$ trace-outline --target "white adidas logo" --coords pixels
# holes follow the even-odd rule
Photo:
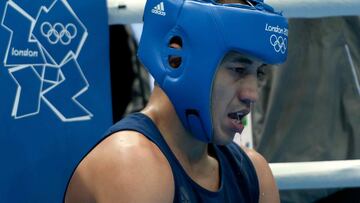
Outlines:
[[[154,7],[151,11],[153,13],[158,15],[165,16],[166,14],[164,7],[164,3],[162,2],[160,3]]]

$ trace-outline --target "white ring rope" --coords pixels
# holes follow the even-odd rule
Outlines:
[[[352,187],[360,187],[360,160],[345,160],[341,161],[331,161],[309,162],[278,163],[269,164],[275,177],[278,186],[280,190],[303,189],[337,188]]]
[[[320,17],[341,16],[360,16],[360,0],[325,0],[327,1],[320,0],[265,0],[265,2],[273,6],[277,11],[283,11],[284,16],[291,18],[316,18]]]
[[[141,23],[143,22],[142,18],[144,11],[146,0],[107,0],[108,7],[109,23],[110,24],[124,24]]]
[[[327,1],[319,0],[265,0],[265,2],[273,6],[277,11],[283,11],[284,16],[291,18],[316,18],[320,17],[341,16],[360,16],[360,0],[325,0]],[[109,24],[120,24],[141,23],[145,4],[147,0],[107,0],[108,6],[109,20]]]

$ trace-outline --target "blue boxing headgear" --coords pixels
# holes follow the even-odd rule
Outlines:
[[[231,51],[235,51],[258,59],[267,64],[283,63],[287,56],[287,45],[288,25],[287,21],[281,14],[274,12],[272,8],[259,0],[251,0],[252,5],[232,4],[219,4],[212,2],[189,0],[148,0],[145,6],[143,31],[138,52],[140,59],[158,84],[171,100],[180,119],[185,128],[197,138],[205,142],[212,142],[213,130],[211,112],[211,97],[212,85],[217,68],[225,54]],[[174,37],[182,39],[182,49],[171,48],[169,44]],[[181,65],[176,68],[172,67],[168,60],[172,56],[181,57]]]

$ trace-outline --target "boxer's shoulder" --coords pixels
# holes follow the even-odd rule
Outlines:
[[[77,168],[71,180],[67,194],[67,200],[74,194],[74,190],[78,190],[83,187],[83,193],[87,194],[86,196],[97,202],[117,201],[124,202],[140,201],[141,202],[172,202],[174,194],[174,183],[171,168],[167,160],[158,147],[143,135],[137,132],[131,131],[121,131],[109,136],[95,147],[81,162]]]

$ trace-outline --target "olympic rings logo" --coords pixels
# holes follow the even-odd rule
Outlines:
[[[47,39],[49,43],[54,45],[58,43],[60,41],[61,44],[65,45],[69,45],[74,38],[76,37],[77,33],[77,29],[75,25],[71,23],[70,23],[65,26],[64,25],[60,23],[56,23],[52,25],[48,22],[42,22],[40,30],[42,35],[47,38]]]
[[[277,37],[275,34],[272,34],[270,38],[270,44],[273,46],[275,51],[277,52],[281,52],[283,55],[286,51],[287,47],[287,39],[282,37],[282,36]]]

